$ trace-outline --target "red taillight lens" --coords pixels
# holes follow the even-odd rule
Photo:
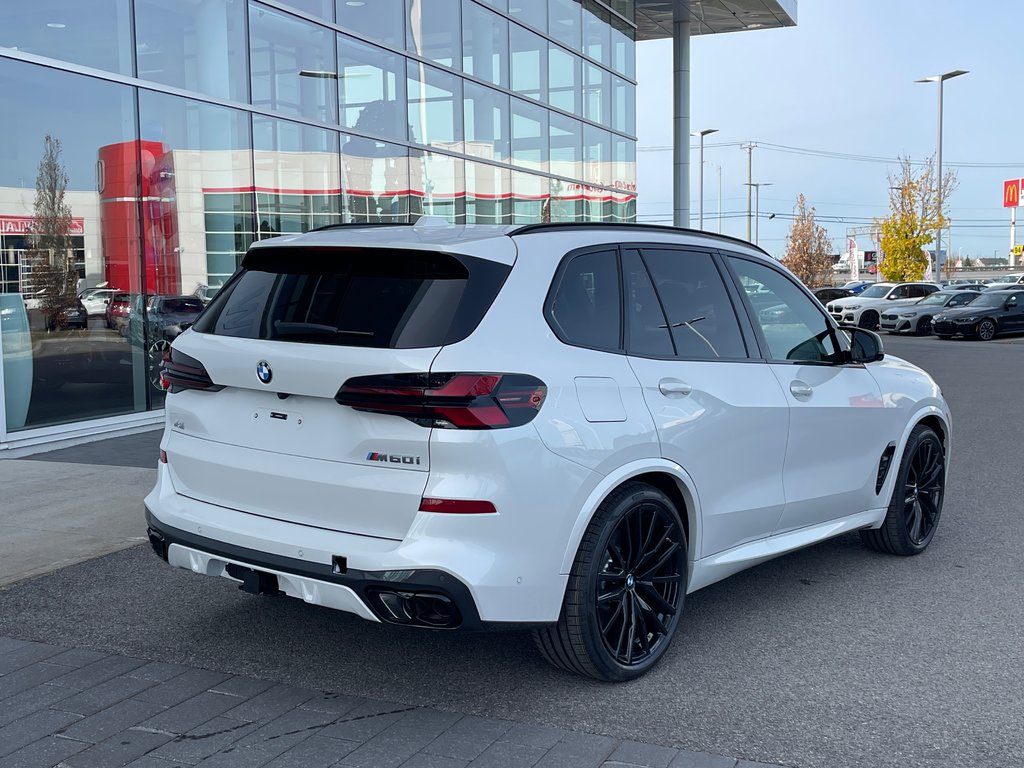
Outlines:
[[[164,355],[160,375],[160,386],[173,394],[185,390],[218,391],[224,388],[223,385],[216,385],[200,361],[177,350],[173,346],[168,348]]]
[[[424,426],[465,429],[493,429],[525,425],[534,418],[542,405],[546,395],[546,385],[535,377],[523,374],[463,373],[420,374],[415,373],[359,377],[348,380],[341,388],[335,398],[338,403],[358,410],[406,417]]]
[[[472,500],[442,499],[423,497],[419,509],[423,512],[457,514],[496,514],[496,509],[492,502],[484,500]]]
[[[168,457],[166,451],[161,449],[159,453],[159,460],[161,463],[168,464]]]

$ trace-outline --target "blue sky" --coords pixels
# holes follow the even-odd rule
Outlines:
[[[945,83],[944,165],[957,167],[960,182],[946,209],[953,223],[952,252],[979,257],[1005,256],[1009,248],[1009,211],[1001,207],[1002,180],[1024,176],[1024,110],[1015,83],[1024,60],[1024,3],[1008,0],[799,0],[797,28],[695,37],[692,46],[691,128],[717,128],[720,132],[706,139],[705,160],[722,167],[722,212],[742,215],[723,219],[723,233],[746,235],[746,153],[738,146],[713,146],[721,143],[756,142],[881,158],[905,155],[920,161],[935,153],[938,86],[914,80],[960,68],[971,73]],[[838,252],[845,249],[845,231],[887,211],[889,163],[815,157],[761,147],[754,150],[753,181],[774,184],[761,190],[760,244],[778,257],[783,252],[789,222],[765,218],[771,213],[790,215],[798,193],[804,193],[820,216],[845,220],[826,224]],[[671,152],[655,149],[671,145],[671,40],[638,44],[638,152],[639,220],[671,222]],[[715,167],[705,164],[705,229],[717,229],[718,183]],[[693,149],[691,178],[693,225],[698,221],[698,152]],[[1002,167],[968,167],[959,163],[997,164]]]

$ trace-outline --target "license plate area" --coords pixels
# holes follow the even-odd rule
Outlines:
[[[281,595],[285,593],[279,587],[277,574],[268,573],[249,568],[233,563],[228,563],[225,568],[228,575],[232,578],[240,581],[239,589],[248,593],[256,595]]]

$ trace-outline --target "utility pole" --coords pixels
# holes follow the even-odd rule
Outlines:
[[[750,143],[741,146],[748,154],[748,180],[746,185],[748,190],[747,201],[747,234],[746,239],[750,243],[752,235],[752,205],[753,201],[752,196],[753,185],[752,178],[752,153],[756,144]]]
[[[721,234],[722,230],[722,169],[721,165],[717,165],[718,183],[718,233]]]

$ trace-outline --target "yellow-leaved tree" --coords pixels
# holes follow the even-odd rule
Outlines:
[[[832,243],[825,228],[817,224],[815,218],[815,209],[807,207],[805,196],[801,193],[797,200],[793,223],[787,238],[786,251],[781,262],[807,286],[813,288],[828,286],[832,280]]]
[[[923,279],[930,262],[924,248],[934,242],[934,232],[940,226],[945,227],[947,222],[943,212],[939,210],[939,199],[934,164],[931,158],[918,168],[908,158],[902,156],[898,172],[889,176],[890,212],[887,218],[875,220],[881,236],[882,259],[879,268],[883,277],[890,281],[917,281]],[[957,185],[956,171],[947,171],[942,180],[942,199],[944,206]]]

